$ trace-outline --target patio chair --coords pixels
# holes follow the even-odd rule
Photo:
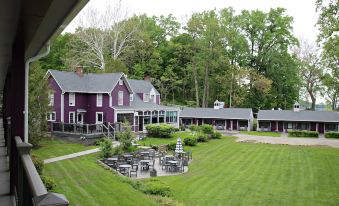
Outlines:
[[[133,176],[137,177],[137,173],[138,169],[131,169],[130,172],[129,176],[132,177]]]
[[[165,161],[162,165],[162,170],[166,169],[164,170],[169,171],[169,169],[171,166],[171,164],[169,162]]]
[[[183,172],[184,170],[182,161],[178,161],[178,164],[174,165],[173,168],[175,172]]]
[[[141,171],[148,171],[149,169],[149,164],[145,163],[143,163],[140,165]]]

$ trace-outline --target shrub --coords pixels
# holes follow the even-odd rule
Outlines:
[[[180,126],[180,130],[183,131],[185,131],[186,130],[185,125],[181,124]]]
[[[339,132],[328,132],[326,133],[325,134],[325,138],[339,138]]]
[[[123,148],[122,150],[122,146],[117,146],[119,147],[115,147],[112,152],[112,155],[120,155],[124,153]]]
[[[205,133],[206,134],[212,134],[213,132],[213,126],[208,124],[203,124],[199,126],[201,132]]]
[[[100,148],[101,152],[100,156],[103,158],[106,158],[111,156],[112,154],[112,140],[108,138],[103,138],[103,139],[100,144]]]
[[[140,189],[143,193],[152,195],[156,195],[163,196],[163,197],[168,196],[166,197],[172,196],[172,194],[171,190],[169,186],[163,182],[160,181],[156,179],[152,179],[148,181],[147,181],[140,185]]]
[[[127,127],[125,131],[119,132],[117,134],[117,139],[120,141],[122,149],[125,151],[127,151],[132,145],[132,140],[135,138],[133,132],[132,132],[130,127]]]
[[[146,126],[146,131],[147,129],[148,136],[164,138],[170,138],[173,132],[179,130],[171,125],[167,124],[160,124],[158,125],[154,124],[150,124]]]
[[[298,130],[289,130],[288,132],[288,136],[291,137],[315,137],[315,138],[319,136],[319,133],[315,131]]]
[[[211,138],[214,139],[221,139],[222,135],[220,132],[216,131],[215,131],[211,134]]]
[[[42,160],[36,156],[34,155],[31,156],[32,160],[32,161],[39,175],[42,175],[43,169],[44,168],[44,164]]]
[[[51,178],[43,175],[42,174],[41,179],[45,186],[48,191],[53,191],[53,190],[56,186],[56,184],[54,180],[54,179]]]
[[[198,125],[195,125],[193,124],[189,126],[189,129],[192,131],[199,131],[199,129],[200,129]]]
[[[167,150],[169,150],[174,151],[176,147],[176,142],[172,142],[167,145]]]
[[[198,141],[196,142],[207,142],[208,140],[208,135],[204,133],[198,133],[197,136],[196,140]]]
[[[105,139],[103,138],[99,138],[101,139],[97,139],[94,144],[98,146],[100,146],[101,142]]]
[[[193,137],[186,137],[184,140],[184,144],[187,146],[195,146],[197,143],[197,138]]]

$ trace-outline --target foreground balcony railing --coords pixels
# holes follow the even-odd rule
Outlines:
[[[48,192],[41,179],[34,165],[30,155],[30,151],[33,145],[23,142],[20,137],[16,136],[17,137],[11,137],[11,123],[10,118],[7,118],[7,122],[5,126],[6,136],[6,145],[8,149],[10,169],[10,188],[11,194],[15,196],[16,200],[18,206],[51,206],[53,205],[66,206],[70,204],[64,195],[56,193]]]

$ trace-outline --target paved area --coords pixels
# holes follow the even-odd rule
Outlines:
[[[339,148],[339,140],[329,139],[323,138],[325,137],[313,138],[291,138],[286,136],[288,135],[283,133],[281,137],[277,137],[259,136],[249,135],[237,133],[239,134],[237,134],[232,135],[238,137],[237,142],[249,142],[258,143],[279,144],[295,145],[306,146],[326,146],[328,147]]]
[[[7,148],[5,145],[4,132],[3,125],[3,121],[4,120],[0,119],[0,205],[3,206],[10,206],[15,205],[14,200],[14,196],[10,195],[10,175],[8,157],[7,152]]]
[[[75,153],[74,153],[67,155],[56,157],[44,160],[45,165],[46,164],[54,162],[63,160],[70,159],[78,157],[85,155],[96,153],[100,151],[100,148],[94,148],[96,149],[87,150]],[[113,147],[116,147],[120,145],[120,143],[116,141],[113,141]]]

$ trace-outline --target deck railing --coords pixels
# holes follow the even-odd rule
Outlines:
[[[70,204],[64,195],[56,193],[48,192],[41,179],[34,165],[30,155],[30,151],[33,145],[23,142],[21,138],[17,136],[13,137],[11,135],[11,119],[7,117],[6,128],[6,144],[8,148],[10,163],[9,161],[10,169],[10,190],[11,194],[15,196],[16,200],[16,205],[21,206],[51,206],[53,205],[66,206]]]

